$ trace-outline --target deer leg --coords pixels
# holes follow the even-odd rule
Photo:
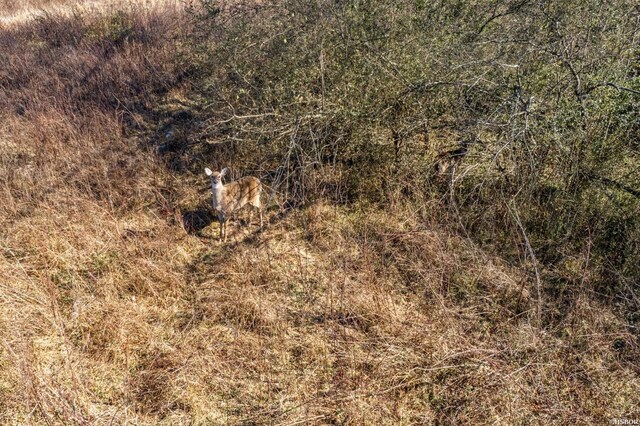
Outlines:
[[[452,205],[455,203],[454,188],[455,172],[456,168],[455,164],[451,166],[451,170],[449,186],[450,196],[450,204]]]
[[[260,207],[262,206],[258,207],[260,218],[260,228],[263,228],[263,216],[262,207]]]

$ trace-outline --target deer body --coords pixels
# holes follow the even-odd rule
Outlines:
[[[211,178],[212,186],[212,205],[217,214],[220,225],[220,240],[226,241],[227,237],[227,228],[226,224],[228,217],[241,208],[248,204],[258,209],[260,214],[260,226],[262,229],[263,223],[262,209],[260,198],[262,189],[262,185],[259,179],[254,177],[245,177],[225,185],[222,182],[222,177],[227,174],[228,170],[226,167],[220,172],[214,172],[205,167],[205,173]]]
[[[466,146],[440,154],[437,158],[437,171],[439,176],[443,176],[450,173],[450,178],[452,181],[456,169],[466,155],[468,150]]]
[[[465,139],[460,142],[460,147],[456,149],[445,152],[437,156],[437,174],[442,177],[449,174],[449,186],[453,185],[454,177],[457,168],[468,153],[469,146],[478,139]]]
[[[449,180],[448,184],[449,188],[450,202],[452,205],[454,202],[454,186],[456,170],[468,153],[469,146],[478,139],[465,139],[460,142],[460,147],[456,149],[445,152],[437,156],[437,166],[436,170],[439,177],[449,176]]]

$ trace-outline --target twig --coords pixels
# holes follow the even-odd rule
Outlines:
[[[541,324],[542,299],[541,292],[541,281],[539,272],[537,264],[537,260],[527,235],[523,226],[520,219],[516,209],[507,204],[509,211],[513,217],[516,224],[521,232],[528,252],[531,258],[533,265],[536,279],[537,301],[537,322],[540,327]]]
[[[265,113],[248,115],[238,115],[234,114],[230,117],[227,119],[213,122],[216,124],[224,124],[230,122],[234,120],[247,119],[256,118],[260,118],[268,116],[274,116],[278,114],[274,113],[270,113],[269,112]]]

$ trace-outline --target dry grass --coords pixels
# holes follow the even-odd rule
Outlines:
[[[119,9],[134,8],[141,10],[152,8],[162,8],[167,7],[176,8],[180,7],[185,3],[174,0],[146,0],[142,1],[118,0],[0,0],[0,27],[5,26],[25,24],[30,21],[53,15],[58,16],[71,16],[75,14],[91,14],[112,12]]]
[[[216,225],[195,230],[184,221],[209,202],[204,177],[171,171],[143,139],[159,127],[163,119],[154,115],[152,104],[180,96],[179,68],[171,58],[181,39],[162,36],[179,33],[180,14],[174,9],[153,9],[122,20],[132,27],[126,41],[105,33],[105,16],[47,19],[0,33],[14,48],[0,67],[0,74],[11,79],[0,87],[0,420],[3,424],[469,424],[586,424],[639,415],[638,342],[612,307],[600,304],[586,289],[545,329],[535,326],[535,292],[532,277],[433,223],[428,225],[401,202],[392,213],[365,208],[329,206],[321,202],[280,216],[270,213],[271,223],[264,231],[230,225],[230,244],[215,243]],[[546,313],[559,308],[548,301]]]

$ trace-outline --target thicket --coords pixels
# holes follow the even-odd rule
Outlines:
[[[633,311],[638,309],[635,294],[640,273],[639,240],[640,187],[639,158],[640,51],[639,40],[640,8],[632,1],[442,1],[282,1],[245,4],[206,0],[191,8],[200,37],[190,60],[205,82],[202,89],[208,119],[199,131],[201,138],[216,142],[204,146],[205,157],[246,169],[261,171],[290,201],[307,202],[320,195],[338,202],[364,202],[386,207],[410,203],[426,217],[436,217],[513,261],[525,263],[555,304],[587,281],[590,289],[610,301],[623,299]],[[461,147],[468,149],[450,183],[433,172],[442,152]]]

